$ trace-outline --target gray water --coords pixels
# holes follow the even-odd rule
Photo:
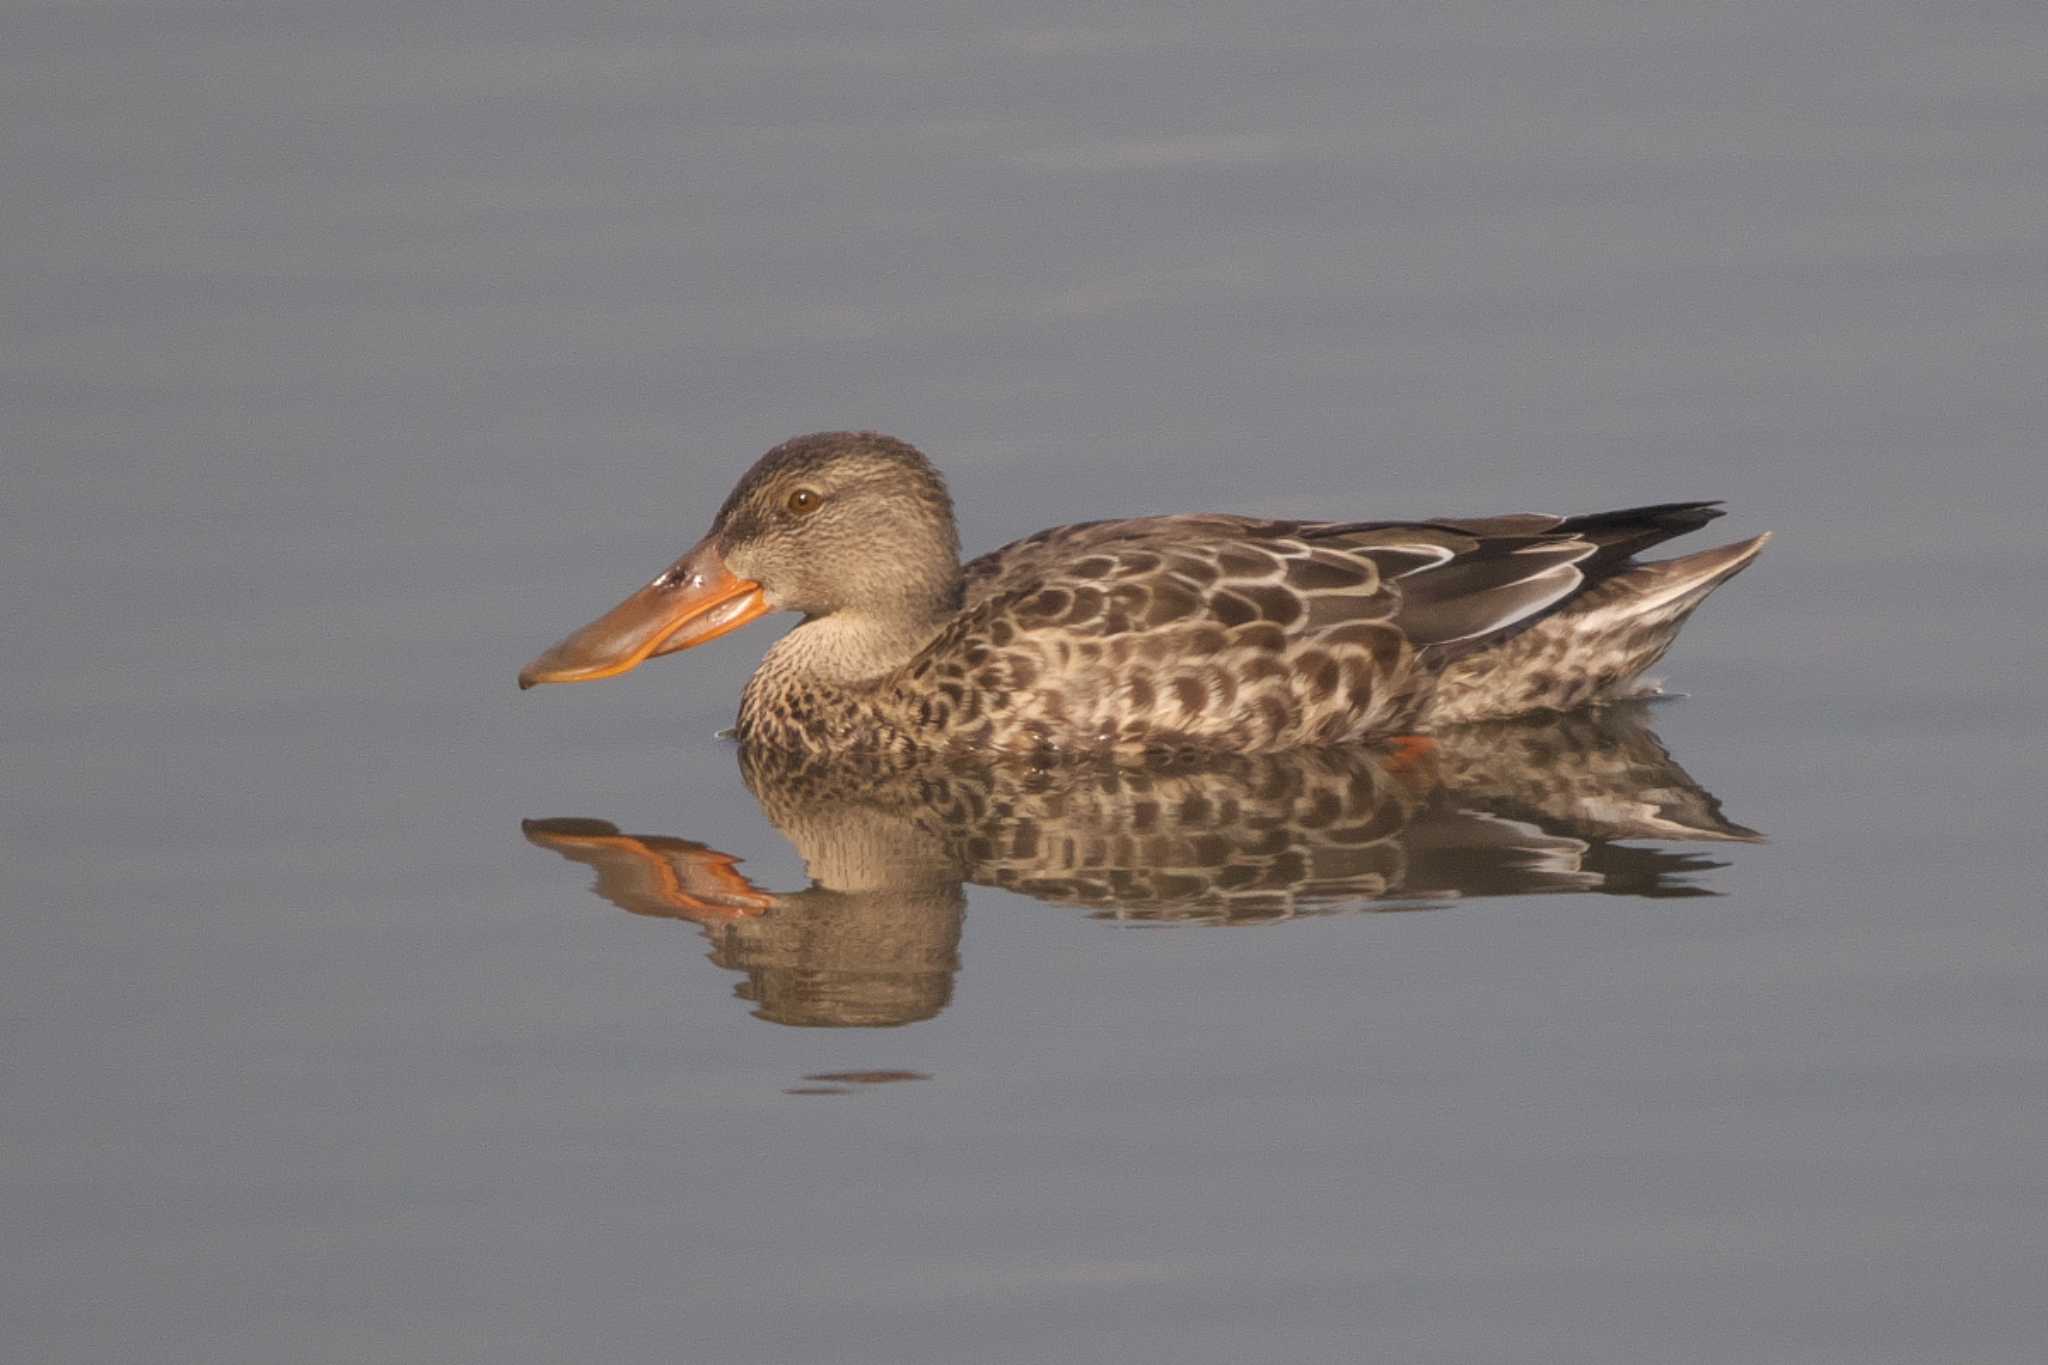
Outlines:
[[[2048,22],[2035,4],[831,6],[113,3],[7,5],[0,222],[4,821],[4,1337],[10,1361],[696,1361],[2025,1362],[2048,1340],[2048,977],[2042,876],[2048,383]],[[601,821],[795,898],[816,872],[749,796],[724,727],[768,626],[603,684],[517,693],[515,669],[694,541],[736,474],[774,441],[820,427],[878,427],[920,443],[950,475],[973,551],[1066,519],[1191,509],[1392,517],[1728,498],[1720,540],[1776,529],[1764,559],[1705,606],[1661,671],[1675,693],[1646,719],[1687,780],[1767,841],[1628,840],[1523,821],[1563,880],[1478,879],[1459,854],[1427,895],[1163,918],[941,876],[921,996],[856,1028],[802,1015],[739,943],[745,916],[625,914],[544,839]],[[1662,858],[1649,885],[1583,872]],[[1418,867],[1421,824],[1388,846]]]

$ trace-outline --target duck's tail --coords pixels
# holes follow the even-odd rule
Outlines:
[[[1441,676],[1426,719],[1434,726],[1547,710],[1567,711],[1584,705],[1648,694],[1638,680],[1668,650],[1688,616],[1712,591],[1751,563],[1771,537],[1767,532],[1748,540],[1662,561],[1626,564],[1567,601],[1560,608],[1492,648],[1479,650],[1452,661]]]
[[[1685,615],[1716,588],[1752,562],[1772,536],[1768,531],[1746,540],[1667,560],[1633,564],[1607,581],[1617,590],[1605,609],[1625,619],[1638,620],[1662,619],[1678,612],[1674,625],[1681,623]]]

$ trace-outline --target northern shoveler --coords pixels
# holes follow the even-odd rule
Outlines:
[[[728,633],[769,612],[797,611],[804,619],[769,650],[743,693],[737,729],[744,742],[820,753],[906,757],[962,751],[1029,754],[1174,749],[1273,751],[1584,705],[1628,695],[1704,597],[1756,557],[1769,535],[1665,561],[1639,563],[1634,554],[1721,516],[1716,502],[1674,503],[1570,517],[1532,515],[1415,521],[1293,521],[1201,514],[1098,521],[1049,529],[961,565],[952,502],[941,476],[912,445],[875,433],[831,432],[796,438],[765,454],[738,483],[699,544],[603,617],[569,636],[520,672],[520,686],[604,678]]]

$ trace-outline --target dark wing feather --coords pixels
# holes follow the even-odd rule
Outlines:
[[[1586,587],[1628,567],[1636,553],[1704,525],[1723,514],[1717,502],[1680,502],[1568,517],[1528,514],[1407,524],[1379,523],[1317,527],[1310,533],[1342,542],[1364,541],[1357,550],[1382,562],[1383,572],[1397,578],[1402,604],[1394,619],[1412,644],[1424,646],[1476,641],[1526,627]],[[1404,571],[1388,560],[1404,553],[1410,563],[1437,556]]]
[[[1593,541],[1603,551],[1602,558],[1632,555],[1675,537],[1700,528],[1725,514],[1719,500],[1658,504],[1564,518],[1557,530]]]
[[[1569,538],[1562,541],[1537,541],[1515,549],[1503,549],[1500,541],[1483,541],[1478,549],[1442,565],[1417,572],[1401,581],[1402,605],[1394,621],[1412,643],[1421,646],[1472,639],[1508,629],[1562,600],[1580,588],[1585,578],[1577,565],[1595,552],[1595,546]]]
[[[1588,540],[1605,551],[1631,555],[1701,527],[1724,515],[1720,500],[1667,503],[1565,517],[1541,514],[1519,514],[1488,518],[1434,518],[1425,524],[1452,529],[1481,539],[1541,537],[1546,535],[1575,536]]]

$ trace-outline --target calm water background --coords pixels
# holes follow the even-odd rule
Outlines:
[[[2037,4],[823,6],[209,3],[8,3],[0,52],[4,673],[4,1338],[16,1361],[1235,1361],[2019,1362],[2048,1341],[2048,977],[2042,876],[2048,383],[2048,21]],[[590,816],[731,849],[766,886],[801,887],[804,869],[747,798],[719,730],[765,638],[752,634],[600,686],[516,693],[516,666],[688,545],[746,462],[786,435],[870,425],[919,441],[952,475],[970,549],[1091,514],[1201,508],[1393,516],[1727,497],[1726,538],[1774,527],[1782,538],[1698,617],[1664,671],[1686,693],[1657,719],[1676,756],[1773,843],[1735,849],[1691,902],[1559,896],[1244,929],[1134,931],[994,892],[973,892],[952,1006],[903,1030],[800,1031],[755,1019],[691,927],[623,916],[518,832],[522,817]],[[805,1075],[874,1067],[930,1079],[801,1096]]]

